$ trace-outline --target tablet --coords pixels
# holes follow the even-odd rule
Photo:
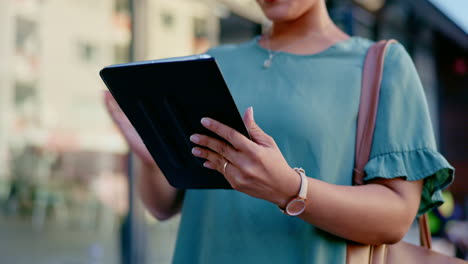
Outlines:
[[[179,189],[228,189],[232,188],[222,174],[214,170],[208,169],[202,165],[205,160],[192,155],[191,150],[195,145],[189,139],[190,135],[197,133],[205,134],[227,142],[205,128],[200,123],[201,118],[209,117],[219,121],[235,129],[247,137],[250,138],[234,101],[214,58],[206,54],[166,59],[137,62],[113,65],[106,67],[100,71],[100,75],[109,90],[142,139],[154,159],[171,185]]]

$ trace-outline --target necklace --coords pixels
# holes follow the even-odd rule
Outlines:
[[[279,52],[273,52],[270,47],[270,45],[269,36],[266,36],[266,38],[267,50],[269,54],[268,58],[264,61],[263,66],[264,68],[268,68],[271,67],[274,56]]]
[[[273,51],[270,46],[270,37],[268,33],[264,35],[260,38],[264,38],[265,37],[266,42],[266,46],[268,53],[268,58],[264,60],[263,67],[266,68],[270,68],[273,62],[274,57],[281,51]],[[323,30],[328,30],[329,27],[333,25],[334,25],[332,21],[329,22],[324,28]],[[293,44],[297,44],[298,43],[294,42],[282,48],[283,50],[291,46],[293,46]],[[319,35],[319,33],[317,32],[313,32],[313,35]]]

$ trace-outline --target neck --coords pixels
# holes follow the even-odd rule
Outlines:
[[[270,34],[271,40],[276,42],[277,44],[290,42],[291,40],[304,39],[309,39],[314,40],[316,39],[334,41],[338,41],[346,39],[347,35],[337,28],[329,16],[326,8],[325,1],[317,1],[315,5],[302,15],[295,20],[274,22]]]

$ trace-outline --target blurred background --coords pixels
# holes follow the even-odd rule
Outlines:
[[[0,0],[0,263],[74,263],[170,263],[178,225],[178,218],[165,222],[155,221],[143,208],[135,192],[133,167],[124,142],[105,111],[102,101],[105,87],[98,74],[99,69],[111,64],[201,53],[215,45],[247,41],[269,26],[253,0]],[[429,216],[437,250],[467,259],[468,236],[468,2],[464,0],[328,0],[329,11],[334,21],[349,34],[374,39],[395,38],[403,44],[414,59],[425,89],[440,150],[456,168],[456,181],[445,194],[447,203]],[[418,242],[414,227],[405,240]]]

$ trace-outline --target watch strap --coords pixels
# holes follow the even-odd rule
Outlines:
[[[305,174],[305,173],[304,169],[300,168],[294,168],[294,171],[300,175],[301,179],[301,183],[299,192],[297,196],[289,200],[284,209],[279,206],[278,207],[281,212],[287,215],[291,215],[287,212],[288,205],[293,202],[299,199],[306,201],[307,197],[308,183],[307,177]]]
[[[300,198],[304,199],[304,201],[307,197],[308,183],[307,177],[305,174],[305,173],[304,169],[300,168],[294,168],[294,169],[301,177],[301,183],[300,190],[298,196]]]

